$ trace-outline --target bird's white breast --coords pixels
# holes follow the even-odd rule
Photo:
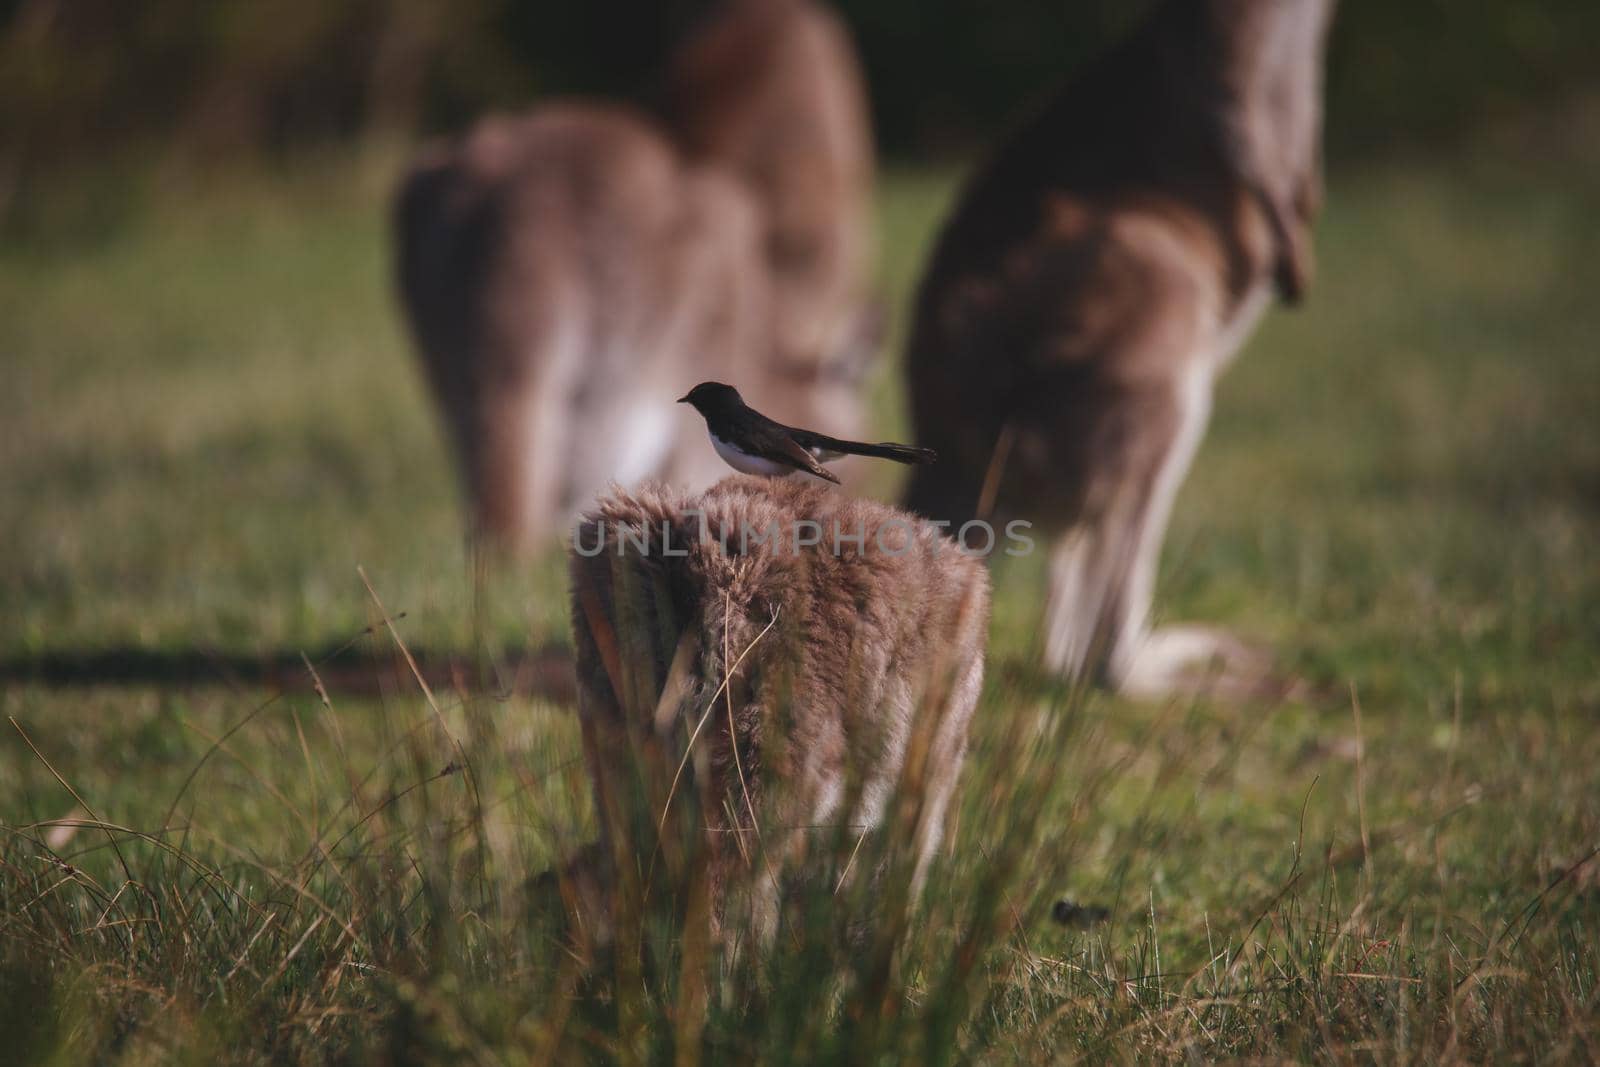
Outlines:
[[[768,477],[786,477],[796,472],[795,468],[743,452],[711,433],[710,437],[714,448],[720,457],[732,468],[742,473]]]

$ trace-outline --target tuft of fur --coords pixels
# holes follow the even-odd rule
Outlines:
[[[918,877],[942,837],[944,816],[960,769],[983,672],[989,605],[987,570],[932,525],[888,506],[808,485],[737,476],[698,495],[656,486],[612,493],[584,516],[569,554],[580,714],[606,857],[613,875],[628,877],[654,848],[657,821],[673,813],[667,797],[687,739],[704,722],[691,750],[692,788],[681,786],[671,802],[679,808],[693,799],[705,827],[703,860],[692,873],[705,876],[717,915],[734,880],[757,885],[751,897],[763,924],[771,928],[778,871],[794,869],[807,852],[807,828],[878,826],[898,786],[920,803],[915,838]],[[815,523],[824,544],[795,546],[792,530],[811,534]],[[781,539],[757,544],[745,532],[775,529]],[[866,542],[832,540],[835,529]]]

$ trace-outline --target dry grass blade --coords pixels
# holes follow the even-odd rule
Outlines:
[[[216,743],[204,753],[189,771],[169,805],[161,824],[163,831],[171,827],[174,814],[200,772],[217,750],[217,746],[230,739],[252,721],[281,700],[284,695],[280,692],[261,702],[219,735]],[[322,658],[321,662],[325,664],[355,645],[360,640],[374,631],[374,626],[368,625],[344,641]]]
[[[284,973],[303,948],[306,943],[326,920],[326,916],[319,915],[310,923],[291,949],[270,976],[263,981],[257,991],[257,997],[264,995],[268,990]]]
[[[730,668],[725,671],[722,681],[711,697],[706,708],[691,733],[682,756],[670,784],[657,825],[657,833],[663,832],[670,807],[683,773],[692,755],[696,740],[715,709],[718,698],[722,696],[747,655],[770,631],[778,620],[778,614],[775,610],[773,617],[743,650]]]
[[[258,904],[236,888],[217,870],[201,862],[188,852],[165,840],[159,834],[153,834],[97,819],[72,820],[83,827],[99,829],[114,841],[114,835],[119,833],[140,840],[170,855],[203,879],[213,891],[219,894],[224,890],[246,908],[258,914],[265,914]],[[34,828],[58,825],[61,820],[51,820],[29,825]],[[142,882],[130,876],[125,885],[142,886]]]
[[[53,766],[28,736],[14,716],[8,716],[9,721],[28,747],[56,780],[90,816],[89,825],[98,824],[102,822],[94,810]],[[132,882],[134,878],[126,859],[112,834],[106,830],[106,836],[122,868],[126,880]],[[61,823],[54,823],[51,825],[64,825]]]

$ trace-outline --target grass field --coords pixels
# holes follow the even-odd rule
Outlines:
[[[1307,695],[1282,705],[1142,705],[1063,693],[1033,673],[1039,561],[1000,568],[990,673],[953,842],[918,921],[857,951],[832,933],[752,977],[746,963],[707,964],[706,1012],[690,1012],[694,954],[664,934],[659,982],[582,971],[560,948],[520,887],[591,820],[573,716],[560,690],[439,684],[437,717],[408,673],[375,598],[422,661],[502,664],[569,645],[559,559],[493,571],[474,597],[447,462],[388,293],[379,164],[313,166],[286,178],[154,192],[97,223],[0,247],[0,708],[0,860],[0,1058],[11,1062],[644,1059],[1002,1063],[1231,1057],[1349,1062],[1600,1060],[1600,310],[1592,264],[1600,260],[1600,156],[1512,154],[1489,148],[1335,173],[1320,241],[1320,276],[1305,310],[1272,316],[1222,385],[1212,429],[1178,504],[1157,605],[1163,618],[1219,621],[1272,644]],[[882,192],[883,283],[901,308],[952,183],[902,172]],[[1065,896],[1111,913],[1087,931],[1052,923],[1049,905]],[[903,423],[893,371],[875,383],[885,438]],[[473,773],[459,773],[441,723],[465,742]],[[328,681],[327,703],[312,689],[301,651]],[[858,892],[837,906],[859,919],[874,903]]]

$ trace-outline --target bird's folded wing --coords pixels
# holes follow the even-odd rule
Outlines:
[[[777,461],[791,463],[801,469],[835,484],[840,484],[840,480],[820,464],[808,450],[788,435],[777,435],[773,443],[780,449],[782,455],[770,457]]]

